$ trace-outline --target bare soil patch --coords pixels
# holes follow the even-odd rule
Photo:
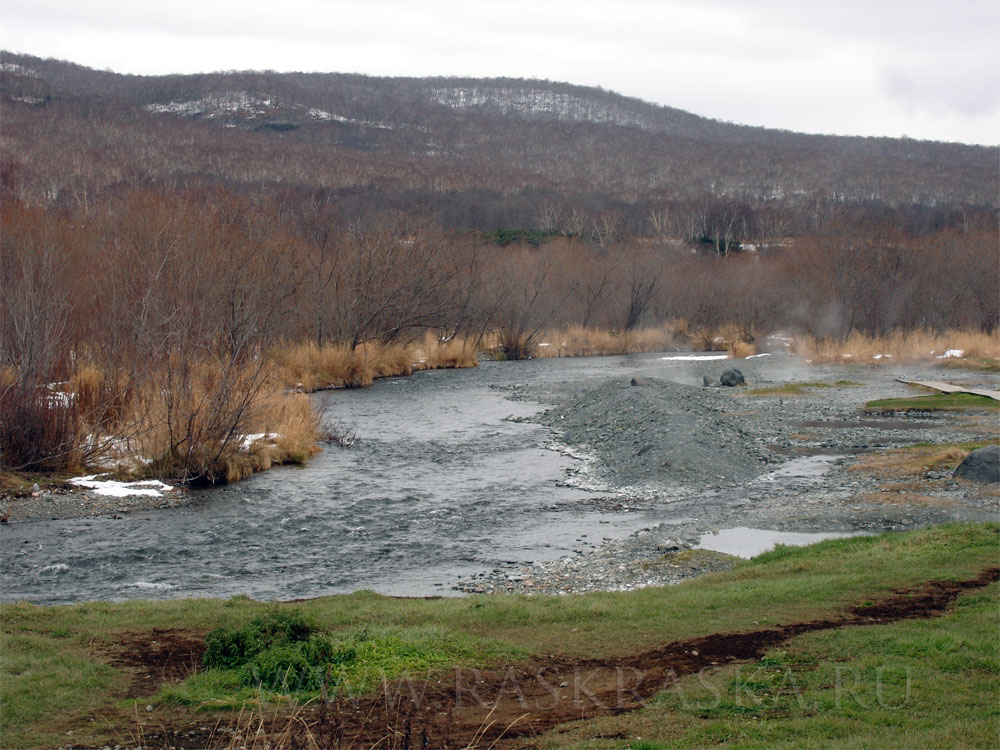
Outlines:
[[[129,633],[122,636],[120,641],[104,653],[111,665],[128,671],[132,678],[127,692],[129,698],[153,696],[164,683],[181,680],[199,669],[205,646],[204,642],[205,634],[179,629],[166,629],[154,628],[151,633]]]

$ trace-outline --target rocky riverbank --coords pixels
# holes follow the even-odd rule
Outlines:
[[[14,487],[0,492],[0,518],[5,523],[14,523],[104,516],[115,518],[131,512],[179,507],[191,503],[196,495],[185,488],[161,486],[158,482],[156,487],[145,486],[141,483],[116,483],[103,487],[88,487],[57,479],[44,479],[32,486]]]

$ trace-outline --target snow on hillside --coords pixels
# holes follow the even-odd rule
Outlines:
[[[255,94],[245,91],[231,91],[191,100],[149,104],[144,107],[149,113],[170,114],[181,117],[198,117],[210,119],[238,116],[244,119],[254,119],[284,113],[288,115],[299,115],[313,121],[334,122],[386,129],[392,127],[383,123],[353,119],[321,109],[297,104],[282,103],[277,97]]]
[[[23,76],[33,78],[40,78],[38,73],[31,69],[14,63],[0,63],[0,71],[5,72],[12,73]]]
[[[184,117],[203,116],[209,118],[235,114],[242,114],[252,118],[264,115],[276,105],[270,97],[257,96],[243,91],[241,92],[227,92],[194,100],[150,104],[145,107],[149,112],[173,114]]]
[[[442,105],[457,109],[479,108],[495,110],[503,114],[519,114],[533,116],[554,116],[561,120],[617,124],[649,129],[662,129],[663,125],[647,114],[628,109],[619,105],[549,89],[512,87],[462,87],[451,86],[431,89],[427,92],[432,100]]]

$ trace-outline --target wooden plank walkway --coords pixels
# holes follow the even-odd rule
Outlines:
[[[941,381],[920,381],[901,379],[897,379],[899,382],[927,387],[945,393],[965,393],[982,396],[1000,401],[1000,391],[972,388],[968,388]]]

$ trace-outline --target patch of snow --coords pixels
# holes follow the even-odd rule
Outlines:
[[[661,357],[660,359],[664,361],[700,361],[723,360],[730,358],[729,354],[693,354],[691,355],[681,355]]]
[[[544,342],[542,343],[537,344],[538,347],[547,347],[551,346],[551,343]]]
[[[439,104],[456,109],[478,108],[497,111],[503,114],[519,114],[531,117],[554,117],[561,120],[580,122],[610,123],[615,125],[654,129],[658,128],[656,117],[612,103],[598,101],[568,93],[539,88],[487,84],[474,86],[455,85],[432,88],[427,91],[428,97]]]
[[[771,356],[771,354],[769,353],[759,353],[761,354],[756,354],[747,356],[746,359],[760,358],[765,357]]]
[[[93,490],[96,494],[115,497],[142,496],[161,497],[162,493],[172,491],[173,487],[157,480],[148,480],[133,482],[122,482],[114,480],[104,480],[98,479],[99,475],[89,475],[68,480],[69,484]]]
[[[331,113],[324,110],[313,108],[309,108],[306,113],[309,117],[315,120],[328,121],[333,121],[343,123],[359,122],[349,118]]]
[[[942,355],[937,356],[936,359],[955,358],[960,358],[964,356],[964,350],[958,349],[949,349]]]
[[[171,101],[167,103],[155,103],[146,105],[145,110],[154,113],[171,114],[184,117],[191,117],[202,115],[211,118],[229,114],[243,113],[253,118],[263,114],[274,106],[274,100],[266,96],[253,95],[245,91],[240,91],[211,95],[200,99],[184,101]]]
[[[145,106],[146,111],[157,114],[170,114],[182,117],[203,117],[210,119],[238,115],[251,120],[268,114],[278,108],[285,111],[292,110],[303,112],[306,116],[315,121],[346,123],[381,129],[393,129],[393,126],[382,122],[352,119],[317,108],[307,108],[302,105],[282,103],[267,95],[252,94],[246,91],[234,91],[210,95],[199,99],[151,103]],[[235,127],[235,123],[225,122],[224,127]]]
[[[311,108],[307,110],[307,115],[314,120],[323,120],[327,121],[341,118],[335,116],[331,113],[320,109]]]
[[[877,354],[872,356],[874,360],[878,360],[884,358],[890,358],[893,356],[890,354]]]
[[[276,433],[257,433],[244,436],[241,446],[241,449],[245,451],[249,450],[253,444],[259,441],[273,443],[282,436]]]
[[[25,67],[14,63],[0,63],[0,71],[12,73],[33,78],[40,78],[39,74],[31,69]]]
[[[55,390],[45,395],[45,398],[49,406],[56,407],[61,407],[68,408],[72,406],[76,398],[76,393],[71,393]]]

